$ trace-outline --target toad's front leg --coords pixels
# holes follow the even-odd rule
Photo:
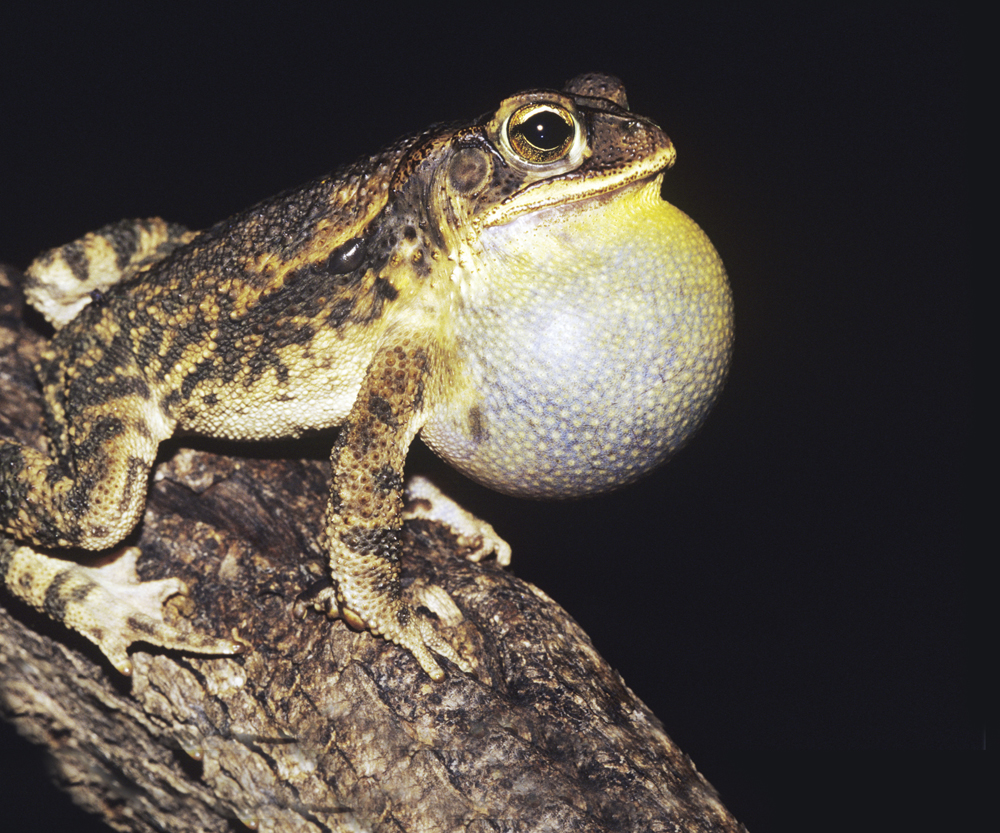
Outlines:
[[[445,676],[433,653],[450,660],[467,673],[472,667],[436,631],[431,621],[416,611],[414,602],[402,593],[400,564],[403,499],[403,466],[408,448],[420,426],[432,361],[426,349],[411,342],[403,341],[376,354],[350,415],[331,454],[333,480],[326,522],[331,574],[336,586],[316,601],[331,615],[341,615],[351,626],[362,627],[409,650],[427,674],[437,681]]]

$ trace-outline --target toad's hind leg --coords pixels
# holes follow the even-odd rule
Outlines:
[[[444,604],[440,587],[417,598],[402,592],[400,566],[403,499],[403,464],[409,445],[419,428],[431,358],[423,348],[405,341],[380,352],[371,363],[352,411],[332,452],[333,484],[327,513],[326,537],[335,589],[320,595],[315,604],[331,615],[338,614],[355,627],[363,627],[409,650],[426,673],[437,681],[445,676],[433,654],[449,659],[466,672],[472,667],[417,609],[422,604],[435,611],[445,627],[461,617],[456,606]]]

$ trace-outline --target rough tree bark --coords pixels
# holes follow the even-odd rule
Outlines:
[[[226,456],[175,446],[166,449],[152,479],[145,520],[129,541],[142,547],[141,578],[180,576],[192,592],[168,603],[193,626],[218,635],[237,633],[251,648],[237,658],[206,658],[137,648],[131,681],[120,676],[91,644],[43,618],[0,590],[0,709],[23,735],[49,748],[57,764],[56,779],[82,804],[120,831],[231,831],[245,827],[279,831],[743,831],[686,756],[668,738],[656,718],[599,656],[580,628],[545,594],[491,563],[467,563],[447,530],[425,521],[406,524],[406,579],[438,582],[451,593],[466,617],[457,630],[463,650],[478,666],[472,676],[451,669],[445,681],[433,684],[405,651],[311,612],[295,615],[296,598],[326,573],[317,540],[329,478],[325,462]],[[13,271],[0,273],[0,435],[39,445],[40,407],[31,369],[43,336],[24,325]]]

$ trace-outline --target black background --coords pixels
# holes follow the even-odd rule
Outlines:
[[[761,11],[565,7],[483,4],[444,11],[420,4],[345,12],[326,5],[136,4],[97,14],[80,5],[0,15],[0,258],[23,267],[39,252],[122,217],[162,216],[197,229],[435,121],[472,117],[525,87],[556,87],[583,70],[611,71],[625,80],[633,109],[659,122],[678,146],[678,164],[666,177],[665,196],[705,227],[729,269],[738,314],[735,358],[727,388],[702,433],[673,462],[633,489],[581,503],[539,504],[505,498],[468,484],[460,498],[512,543],[515,573],[536,583],[569,610],[753,833],[779,829],[894,829],[907,812],[924,817],[927,798],[942,799],[957,813],[976,793],[978,763],[968,753],[986,744],[979,647],[978,557],[970,536],[971,345],[963,47],[958,9]],[[44,777],[14,735],[4,735],[0,800],[17,830],[47,830],[64,810],[60,798],[34,799]],[[73,814],[68,829],[85,829]]]

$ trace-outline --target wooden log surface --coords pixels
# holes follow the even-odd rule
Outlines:
[[[295,606],[298,598],[327,572],[318,538],[327,491],[328,465],[323,459],[289,460],[303,448],[294,444],[242,446],[173,441],[161,448],[142,525],[126,542],[142,547],[141,578],[181,577],[192,592],[167,602],[172,614],[211,634],[239,634],[249,650],[239,657],[197,657],[137,646],[132,679],[121,677],[91,644],[0,592],[0,711],[25,737],[51,750],[57,782],[115,829],[134,831],[231,831],[245,828],[282,831],[741,831],[689,759],[669,740],[658,720],[596,652],[586,634],[547,595],[491,562],[469,563],[446,528],[423,520],[405,526],[404,581],[441,583],[466,616],[456,630],[458,645],[477,667],[469,676],[450,666],[444,682],[432,683],[406,651]],[[45,337],[23,321],[16,271],[0,275],[0,435],[40,446],[41,408],[31,368]]]

